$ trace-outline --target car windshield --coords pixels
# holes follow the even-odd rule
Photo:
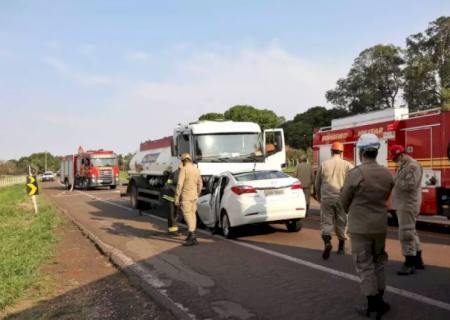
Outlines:
[[[259,133],[230,133],[225,134],[204,134],[195,136],[195,145],[196,159],[200,161],[212,161],[216,160],[221,161],[256,161],[263,157],[262,150],[262,145]]]
[[[253,172],[241,173],[233,175],[236,180],[240,182],[247,181],[263,180],[274,179],[278,179],[287,178],[291,176],[279,171],[255,171]]]
[[[115,166],[116,164],[116,158],[91,158],[91,160],[92,166],[97,167],[108,167]]]
[[[53,172],[49,171],[47,171],[43,173],[45,174],[43,175],[53,175]]]

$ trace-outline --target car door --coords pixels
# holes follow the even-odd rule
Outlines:
[[[211,201],[214,191],[215,180],[216,181],[220,178],[216,176],[212,176],[209,181],[208,184],[206,194],[205,194],[199,198],[197,211],[200,219],[204,225],[209,226],[214,222],[211,222],[215,220],[212,218],[211,205]]]
[[[215,226],[217,221],[219,220],[220,206],[220,198],[222,187],[222,182],[225,177],[221,176],[219,177],[218,177],[217,181],[214,181],[214,190],[211,197],[210,202],[211,222],[210,220],[211,226]]]

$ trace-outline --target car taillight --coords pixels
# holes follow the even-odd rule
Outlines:
[[[234,186],[230,189],[236,194],[239,195],[251,193],[257,193],[256,189],[254,187],[248,186]]]
[[[295,182],[295,183],[291,185],[291,189],[293,190],[302,189],[302,186],[300,182]]]

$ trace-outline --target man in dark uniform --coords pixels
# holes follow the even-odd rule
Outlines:
[[[174,172],[166,171],[165,173],[166,181],[162,191],[162,197],[164,205],[165,212],[167,213],[168,225],[168,235],[178,235],[178,224],[177,226],[178,218],[178,207],[175,206],[175,200],[176,184],[178,173],[178,169]]]

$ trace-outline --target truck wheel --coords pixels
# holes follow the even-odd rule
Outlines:
[[[117,185],[110,185],[110,189],[112,190],[116,189]]]
[[[132,208],[140,210],[146,209],[147,208],[146,203],[142,202],[143,201],[138,200],[138,189],[135,183],[134,182],[131,186],[130,191],[130,203],[132,207]]]
[[[70,190],[71,189],[71,185],[69,183],[68,179],[65,179],[64,183],[67,190]]]
[[[89,180],[87,179],[83,179],[82,184],[82,188],[84,191],[88,191],[89,189]]]
[[[302,226],[302,221],[299,219],[292,219],[294,220],[289,220],[285,222],[287,229],[290,232],[297,232],[301,230]]]

